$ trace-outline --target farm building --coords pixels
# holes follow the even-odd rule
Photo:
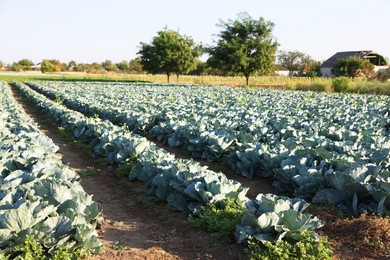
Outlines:
[[[290,76],[289,70],[282,65],[280,64],[274,64],[274,71],[275,75],[279,76],[283,76],[287,77]]]
[[[382,69],[388,69],[389,67],[384,57],[381,55],[373,51],[369,51],[365,50],[367,51],[354,51],[338,52],[331,57],[322,64],[320,70],[322,76],[325,77],[333,77],[332,69],[333,67],[336,63],[338,59],[343,59],[352,56],[356,56],[365,59],[367,59],[375,66],[374,71],[377,72]]]

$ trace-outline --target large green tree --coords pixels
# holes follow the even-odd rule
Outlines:
[[[278,44],[272,33],[274,26],[272,22],[264,20],[261,16],[258,20],[252,18],[248,13],[240,13],[236,20],[229,20],[226,22],[221,20],[218,26],[222,28],[221,32],[218,34],[218,38],[215,46],[208,48],[210,56],[207,62],[209,66],[226,72],[243,75],[246,79],[246,85],[248,85],[250,75],[256,74],[265,75],[271,73],[273,69],[273,64],[275,60],[275,54],[277,50]]]
[[[332,69],[332,73],[336,76],[342,76],[354,78],[360,75],[363,75],[367,77],[371,76],[373,74],[374,66],[369,60],[365,59],[355,56],[351,56],[346,58],[338,59],[336,63],[333,67]]]
[[[177,78],[182,74],[186,74],[190,71],[196,68],[196,58],[200,56],[200,47],[196,45],[192,38],[180,35],[179,32],[167,29],[158,32],[157,36],[153,37],[152,42],[148,44],[148,43],[141,42],[140,51],[136,54],[140,54],[140,61],[143,68],[146,71],[153,74],[163,73],[167,75],[167,79],[169,84],[170,75],[176,74]]]

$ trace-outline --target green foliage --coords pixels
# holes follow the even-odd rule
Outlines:
[[[91,167],[92,168],[89,168],[85,170],[77,171],[78,175],[81,177],[85,177],[92,176],[97,174],[97,170],[95,168]]]
[[[156,202],[158,201],[154,198],[145,196],[137,196],[136,199],[136,203],[144,206],[145,208],[150,209],[154,209],[156,206]]]
[[[305,54],[301,52],[297,51],[280,51],[278,58],[281,65],[282,65],[289,70],[289,74],[292,76],[293,72],[297,72],[303,70],[304,65],[303,63],[303,59],[305,56]]]
[[[33,69],[31,68],[34,64],[31,60],[25,59],[23,59],[17,62],[12,63],[14,64],[8,66],[8,69],[14,71],[29,70]]]
[[[236,199],[229,198],[222,200],[219,204],[214,204],[210,203],[205,206],[200,207],[200,209],[190,216],[189,219],[190,224],[194,225],[194,226],[203,228],[209,231],[214,233],[214,238],[223,241],[229,241],[233,240],[234,236],[234,231],[235,227],[240,221],[243,215],[245,207]]]
[[[295,259],[309,259],[313,260],[320,259],[331,259],[332,254],[332,250],[329,242],[327,237],[321,237],[317,242],[314,236],[307,232],[302,233],[302,240],[295,243],[290,243],[284,240],[276,242],[267,242],[263,244],[259,243],[256,239],[252,238],[248,240],[248,248],[244,251],[249,255],[251,260],[260,259],[268,260]]]
[[[99,118],[99,114],[95,113],[91,115],[90,118],[98,119]]]
[[[298,73],[299,76],[303,76],[307,77],[308,76],[313,77],[317,76],[320,70],[321,63],[311,58],[310,56],[298,51],[280,51],[278,57],[279,63],[289,70],[290,75],[293,75],[294,72]]]
[[[58,127],[58,133],[61,138],[67,141],[73,141],[74,139],[72,132],[68,129],[64,127]]]
[[[193,39],[187,36],[182,36],[176,31],[166,29],[159,31],[150,44],[141,42],[141,47],[138,53],[141,59],[140,61],[143,69],[150,73],[154,74],[163,73],[167,75],[168,84],[171,73],[172,74],[176,74],[177,78],[180,74],[187,74],[196,67],[196,59],[200,54],[200,47],[195,45]]]
[[[322,92],[327,90],[328,84],[326,83],[318,82],[314,82],[312,83],[298,83],[295,88],[295,90],[310,91],[315,91]]]
[[[105,60],[105,61],[101,63],[103,64],[101,64],[103,69],[107,71],[113,71],[117,70],[117,66],[110,60]]]
[[[61,105],[64,105],[64,102],[60,97],[56,96],[54,100],[54,102],[55,102]]]
[[[371,81],[366,81],[354,82],[350,89],[350,92],[364,94],[386,95],[390,96],[390,82],[386,81],[387,82],[383,82],[372,80],[374,81],[369,80]]]
[[[76,66],[77,66],[77,62],[73,60],[72,60],[67,64],[66,69],[69,71],[73,71]]]
[[[78,256],[80,252],[77,249],[74,253],[70,253],[66,248],[62,247],[58,248],[51,253],[47,252],[41,244],[30,236],[27,236],[23,244],[15,247],[16,248],[11,249],[8,255],[5,259],[9,259],[9,258],[13,259],[34,260],[40,259],[41,260],[74,260],[79,258]]]
[[[379,70],[376,77],[377,79],[384,82],[389,80],[390,78],[390,69],[386,69],[388,70]]]
[[[278,44],[272,35],[274,25],[271,21],[266,21],[261,16],[257,21],[246,13],[241,13],[236,20],[221,21],[219,25],[222,29],[218,36],[219,38],[216,45],[208,49],[210,56],[207,62],[209,66],[227,72],[244,75],[246,79],[246,85],[248,85],[249,76],[255,73],[261,75],[265,75],[271,73],[273,69],[273,64],[275,60],[275,54]]]
[[[73,68],[74,71],[79,72],[85,72],[90,71],[90,69],[91,65],[89,64],[84,63],[80,63],[76,65]]]
[[[136,58],[131,60],[130,61],[128,64],[129,68],[128,69],[131,73],[140,74],[144,72],[143,69],[141,62],[141,60],[140,58]]]
[[[338,77],[332,80],[332,87],[335,92],[342,93],[347,92],[349,89],[350,82],[348,78],[344,77]]]
[[[126,73],[129,72],[129,62],[128,62],[125,60],[124,60],[120,62],[115,64],[115,65],[118,70]]]
[[[19,246],[18,246],[13,250],[14,252],[15,259],[27,259],[25,260],[43,259],[44,255],[44,251],[42,245],[35,241],[31,236],[27,236],[23,244]]]
[[[116,177],[120,178],[124,176],[128,176],[131,171],[133,167],[137,162],[137,157],[134,153],[134,155],[126,159],[124,164],[119,165],[115,172]]]
[[[49,61],[47,60],[43,60],[41,63],[41,72],[43,73],[52,72],[56,72],[57,70],[56,66]]]
[[[104,72],[104,70],[101,64],[96,62],[93,63],[88,65],[86,65],[87,67],[87,69],[86,69],[88,73],[100,73]]]
[[[332,69],[332,73],[338,77],[341,76],[354,78],[360,75],[362,75],[368,77],[372,75],[374,67],[374,65],[370,63],[370,61],[359,57],[353,56],[351,56],[346,58],[340,59],[338,59],[336,63],[333,67]]]
[[[125,250],[129,249],[129,247],[124,245],[123,242],[123,241],[118,240],[111,244],[111,248],[115,250]]]

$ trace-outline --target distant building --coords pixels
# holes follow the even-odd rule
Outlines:
[[[274,71],[275,75],[289,77],[287,76],[291,76],[289,74],[289,70],[282,65],[280,64],[275,64],[274,67]]]
[[[334,73],[333,75],[332,70],[333,67],[336,63],[338,59],[342,59],[354,56],[369,60],[375,67],[374,70],[376,72],[383,69],[388,69],[389,67],[384,57],[381,55],[372,51],[371,51],[365,50],[367,51],[356,51],[338,52],[331,57],[327,60],[321,65],[320,72],[323,77],[334,77]]]
[[[31,69],[34,70],[40,70],[41,68],[41,63],[37,63],[36,65],[31,66]]]

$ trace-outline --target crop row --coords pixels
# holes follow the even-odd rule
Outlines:
[[[65,127],[71,129],[76,137],[94,145],[93,151],[97,155],[114,159],[116,163],[120,163],[129,169],[129,180],[137,179],[145,183],[149,188],[148,195],[153,195],[159,199],[167,201],[169,206],[175,209],[187,212],[195,212],[199,207],[210,203],[217,204],[227,198],[232,198],[246,205],[247,209],[241,224],[237,228],[237,238],[239,242],[245,241],[249,235],[261,237],[266,237],[270,240],[286,238],[299,239],[301,231],[308,230],[312,231],[322,225],[321,221],[306,214],[300,214],[309,205],[301,199],[290,199],[269,194],[259,194],[255,200],[249,200],[245,195],[248,189],[243,187],[236,181],[227,179],[224,174],[211,171],[191,160],[175,159],[174,155],[168,153],[143,137],[131,133],[109,122],[96,118],[88,118],[79,113],[52,101],[30,89],[26,85],[19,83],[14,83],[19,89],[42,109],[52,118]],[[264,236],[260,234],[270,234]]]
[[[78,251],[82,256],[91,253],[97,253],[101,251],[101,245],[97,238],[96,224],[102,210],[100,205],[92,200],[92,197],[85,192],[80,184],[78,175],[67,167],[63,165],[59,157],[54,154],[59,149],[48,137],[40,132],[35,124],[15,101],[12,96],[9,85],[4,82],[0,82],[0,216],[0,258],[7,257],[13,258],[18,257],[25,257],[17,252],[29,238],[39,243],[46,253],[54,257],[57,251],[64,250],[71,252]]]
[[[275,180],[273,186],[279,191],[294,190],[296,196],[305,198],[317,203],[346,203],[356,213],[369,209],[387,215],[390,208],[390,98],[381,96],[326,94],[322,93],[243,90],[239,89],[190,86],[182,87],[136,84],[116,84],[48,82],[29,84],[34,88],[52,98],[60,98],[70,107],[91,115],[96,114],[117,124],[124,124],[133,131],[147,131],[152,135],[174,146],[181,146],[193,152],[194,157],[201,156],[210,159],[225,157],[231,166],[244,176],[251,177],[255,175],[272,176]]]

